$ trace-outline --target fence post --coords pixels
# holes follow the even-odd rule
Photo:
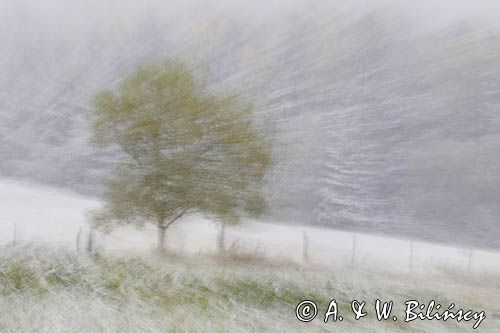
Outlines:
[[[308,249],[309,243],[309,239],[307,234],[306,231],[303,231],[303,260],[304,262],[308,262],[309,260]]]
[[[412,270],[413,268],[413,250],[414,246],[413,239],[411,239],[410,241],[410,245],[409,262],[409,269]]]
[[[357,236],[355,233],[353,236],[352,250],[351,261],[351,265],[354,266],[355,264],[356,247],[357,240]]]
[[[467,270],[470,274],[471,271],[472,263],[472,256],[473,252],[472,247],[469,249],[468,258],[467,266]]]
[[[92,227],[89,231],[87,246],[87,251],[90,255],[92,253],[93,249],[93,229]]]
[[[14,229],[13,227],[13,238],[12,243],[14,247],[16,245],[17,229],[17,224],[15,221],[13,224]]]
[[[82,230],[81,226],[77,234],[76,241],[76,252],[79,253],[80,251],[80,245]]]

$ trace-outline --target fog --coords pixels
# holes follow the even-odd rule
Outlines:
[[[173,57],[185,61],[197,74],[206,88],[224,93],[238,93],[256,106],[262,125],[276,137],[274,148],[275,166],[267,177],[266,188],[269,204],[266,220],[288,223],[318,225],[372,233],[379,233],[466,245],[499,247],[500,179],[500,31],[496,15],[500,10],[498,1],[421,1],[417,2],[385,1],[316,2],[306,1],[124,1],[0,0],[0,156],[0,178],[15,178],[70,189],[97,198],[119,156],[118,151],[97,152],[88,145],[89,130],[83,112],[89,108],[92,96],[101,90],[115,87],[134,66]]]
[[[226,246],[235,256],[261,258],[276,263],[303,265],[309,269],[334,270],[362,267],[365,271],[422,274],[436,273],[448,268],[456,273],[479,274],[498,273],[498,264],[500,253],[461,247],[441,245],[420,241],[412,241],[390,237],[340,231],[329,228],[308,226],[294,226],[244,219],[241,223],[228,229],[225,240]],[[57,248],[75,249],[83,253],[88,246],[90,229],[85,218],[89,211],[100,206],[99,202],[66,190],[60,190],[49,187],[14,181],[0,181],[0,243],[22,246],[28,244],[50,244]],[[170,229],[166,239],[168,251],[181,256],[217,253],[216,240],[218,228],[215,223],[199,215],[185,216],[182,221]],[[92,230],[92,245],[95,250],[112,257],[130,257],[150,254],[156,240],[156,228],[152,226],[140,228],[127,226],[113,229],[109,234]],[[307,259],[304,258],[304,234],[308,238]],[[392,265],[385,265],[389,260]]]

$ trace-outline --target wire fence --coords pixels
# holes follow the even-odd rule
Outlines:
[[[414,239],[401,239],[321,228],[280,225],[261,223],[249,223],[242,226],[227,229],[225,239],[225,248],[236,253],[270,259],[292,261],[299,264],[330,268],[342,266],[351,266],[363,268],[373,267],[379,269],[416,271],[434,268],[448,268],[459,269],[467,272],[500,271],[500,252],[467,247],[459,247],[425,242]],[[149,250],[155,247],[156,237],[154,229],[120,231],[105,235],[87,227],[80,227],[70,238],[60,239],[60,243],[72,243],[76,251],[86,253],[96,251],[122,251]],[[192,253],[216,253],[217,227],[210,223],[191,223],[180,224],[167,235],[166,243],[169,251]],[[0,229],[3,234],[2,242],[17,245],[26,242],[30,242],[33,238],[26,237],[26,230],[13,222],[11,227]]]

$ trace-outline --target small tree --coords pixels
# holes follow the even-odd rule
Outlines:
[[[93,131],[92,142],[99,147],[118,146],[125,156],[118,166],[114,178],[107,183],[104,208],[94,217],[97,224],[132,223],[136,224],[153,223],[158,227],[158,248],[163,250],[166,230],[176,221],[186,214],[194,212],[204,214],[221,223],[218,244],[219,250],[223,250],[224,226],[229,223],[237,223],[243,214],[258,215],[264,210],[264,200],[261,190],[262,179],[270,162],[269,143],[262,131],[257,130],[253,120],[253,108],[249,106],[242,107],[235,96],[223,97],[201,92],[189,70],[182,64],[170,61],[163,64],[138,68],[114,91],[104,91],[95,97],[95,106],[89,113]]]

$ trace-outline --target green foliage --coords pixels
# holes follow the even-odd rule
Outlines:
[[[291,309],[302,299],[312,299],[328,304],[329,296],[316,290],[321,288],[305,288],[294,282],[281,278],[279,274],[260,273],[258,277],[247,272],[254,272],[256,267],[243,265],[244,269],[228,266],[223,270],[205,270],[213,265],[205,265],[206,260],[187,262],[181,261],[173,266],[166,266],[164,261],[154,259],[148,262],[140,258],[124,259],[103,258],[88,262],[79,262],[77,257],[64,256],[59,259],[56,254],[55,260],[43,261],[36,257],[22,262],[14,262],[0,277],[0,283],[5,293],[16,293],[35,292],[43,296],[42,292],[55,293],[65,290],[73,290],[119,303],[131,298],[136,297],[146,302],[154,303],[167,311],[185,305],[195,306],[207,310],[210,303],[234,302],[243,306],[265,308],[284,306]]]
[[[349,332],[370,329],[376,332],[471,332],[471,325],[449,321],[443,324],[427,321],[416,321],[410,325],[390,321],[378,321],[373,310],[369,310],[370,303],[377,299],[393,300],[396,306],[402,306],[407,299],[436,300],[443,305],[458,300],[465,306],[480,309],[490,308],[491,314],[484,323],[483,332],[499,332],[500,325],[498,273],[465,276],[458,271],[434,275],[411,275],[341,268],[335,272],[313,269],[298,269],[286,263],[263,261],[223,260],[219,257],[200,256],[196,257],[170,257],[149,255],[142,257],[100,257],[96,259],[77,255],[63,248],[33,247],[20,248],[0,247],[0,312],[8,314],[2,318],[0,331],[4,332],[101,332],[105,331],[132,332],[247,332],[292,332],[311,327],[326,331],[337,332],[340,324]],[[306,299],[315,301],[318,306],[318,317],[306,326],[295,318],[295,308],[299,302]],[[332,297],[336,299],[345,320],[341,323],[323,323],[322,318]],[[349,303],[354,299],[367,301],[368,316],[358,322],[346,314],[352,313]],[[423,278],[430,279],[423,289],[417,287]],[[481,293],[474,292],[480,283],[485,289]]]
[[[169,61],[159,65],[138,67],[115,91],[104,91],[95,97],[95,106],[89,114],[93,129],[92,141],[97,147],[119,146],[126,156],[117,168],[115,176],[107,185],[105,198],[106,206],[94,219],[100,224],[113,222],[139,223],[152,222],[165,229],[178,218],[189,212],[201,213],[225,223],[236,223],[242,214],[261,214],[266,204],[261,192],[262,180],[270,162],[270,143],[266,136],[254,126],[253,107],[240,104],[238,96],[217,96],[200,90],[192,73],[181,63]]]
[[[6,270],[0,272],[0,289],[2,294],[8,294],[12,292],[28,289],[39,291],[43,291],[41,284],[40,284],[36,275],[31,268],[26,266],[22,264],[17,264],[10,267]]]

